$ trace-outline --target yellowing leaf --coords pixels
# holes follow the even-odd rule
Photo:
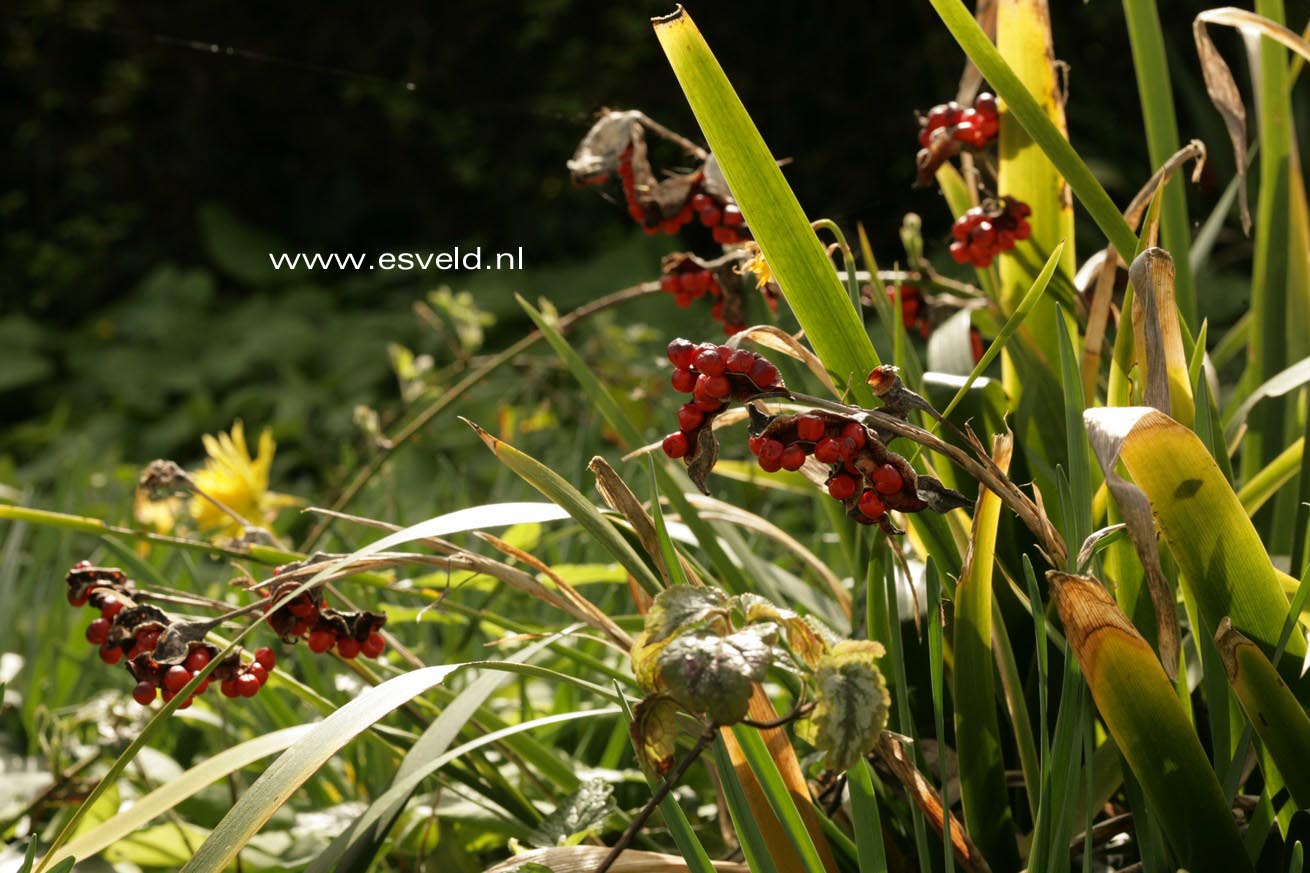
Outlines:
[[[660,676],[674,698],[693,712],[706,714],[717,725],[732,725],[746,717],[755,683],[762,680],[772,659],[777,630],[774,626],[755,625],[726,636],[703,632],[680,635],[671,640],[659,657]]]
[[[825,764],[831,769],[843,771],[853,766],[875,746],[887,720],[891,697],[876,662],[885,653],[882,644],[867,640],[847,640],[838,644],[820,660],[814,675],[816,705],[809,719],[808,734],[817,748],[827,753]]]

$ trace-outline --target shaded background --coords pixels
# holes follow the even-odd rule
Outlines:
[[[11,150],[0,175],[0,484],[38,485],[75,455],[140,461],[156,455],[195,455],[197,433],[224,428],[237,416],[276,428],[290,468],[317,479],[349,463],[355,403],[398,404],[388,342],[439,355],[444,345],[410,314],[410,304],[440,283],[473,290],[479,306],[499,316],[487,343],[493,349],[525,330],[511,292],[548,296],[562,307],[651,276],[670,239],[647,240],[597,191],[570,188],[563,165],[598,107],[637,108],[695,139],[696,127],[647,22],[668,3],[394,3],[381,10],[292,2],[272,5],[191,2],[185,9],[102,0],[7,3],[0,54],[0,110]],[[761,16],[744,4],[692,3],[690,8],[776,155],[795,159],[786,171],[808,213],[866,225],[885,264],[899,257],[896,229],[906,211],[922,212],[930,248],[942,249],[950,219],[933,191],[913,189],[914,111],[953,97],[963,59],[927,2],[842,4],[778,3]],[[1056,53],[1071,66],[1071,138],[1119,202],[1150,175],[1121,6],[1099,1],[1055,4]],[[266,251],[440,251],[455,245],[524,249],[529,270],[521,275],[271,273]],[[1222,128],[1201,87],[1189,23],[1204,3],[1162,2],[1183,138],[1200,135],[1212,149],[1207,181],[1191,193],[1202,216],[1232,172]],[[1216,35],[1243,83],[1247,72],[1230,34]],[[670,322],[669,307],[644,307],[643,320]],[[1288,3],[1289,21],[1304,22],[1310,3]],[[1083,256],[1099,234],[1080,239]]]

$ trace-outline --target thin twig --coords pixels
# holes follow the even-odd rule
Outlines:
[[[594,873],[606,873],[630,844],[635,835],[644,825],[659,805],[683,777],[692,764],[710,745],[717,734],[718,728],[712,724],[706,727],[691,750],[679,761],[675,768],[653,794],[650,799],[625,830],[608,854],[596,869]]]

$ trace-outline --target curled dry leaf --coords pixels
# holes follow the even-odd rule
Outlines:
[[[1206,89],[1214,105],[1222,117],[1232,145],[1238,177],[1238,186],[1241,217],[1244,232],[1249,235],[1252,222],[1245,180],[1246,172],[1246,110],[1231,70],[1209,36],[1205,19],[1198,15],[1193,24],[1193,32],[1199,59],[1201,63]]]
[[[1088,410],[1084,415],[1090,443],[1105,474],[1107,487],[1115,498],[1131,541],[1144,570],[1156,617],[1158,654],[1171,681],[1176,678],[1179,659],[1179,627],[1173,590],[1161,567],[1153,517],[1149,500],[1141,488],[1120,476],[1117,471],[1120,450],[1128,431],[1120,428],[1125,425],[1130,429],[1139,416],[1113,414],[1121,412],[1130,413],[1136,408]]]

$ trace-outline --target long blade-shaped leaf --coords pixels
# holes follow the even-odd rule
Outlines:
[[[1047,578],[1066,630],[1066,638],[1086,676],[1096,706],[1142,788],[1153,817],[1157,819],[1183,866],[1191,870],[1251,871],[1251,867],[1226,799],[1174,688],[1148,644],[1135,629],[1103,585],[1090,578],[1050,571]]]
[[[770,151],[691,17],[681,8],[672,15],[655,20],[655,31],[712,151],[775,278],[814,349],[831,372],[836,383],[866,405],[873,400],[864,378],[880,361],[852,301],[842,287],[832,263]]]
[[[965,570],[955,590],[953,697],[955,708],[955,730],[965,822],[969,834],[995,869],[1017,869],[1020,861],[1009,803],[996,702],[992,653],[993,575],[997,531],[1002,505],[999,496],[983,488],[979,494]],[[1008,471],[1013,442],[1007,435],[994,438],[992,455],[1001,471]]]

